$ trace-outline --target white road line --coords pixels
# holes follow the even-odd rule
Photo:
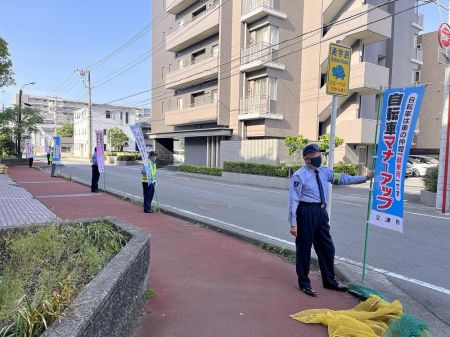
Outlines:
[[[295,244],[289,241],[269,235],[240,226],[225,222],[220,220],[182,209],[175,207],[169,205],[161,204],[161,206],[167,207],[183,213],[219,223],[223,225],[262,237],[268,239],[276,241],[290,246],[295,248]],[[374,267],[366,264],[367,269],[371,270],[375,272],[383,274],[390,277],[398,279],[421,286],[439,292],[450,295],[450,290],[442,287],[438,286],[419,280],[388,271],[383,269]],[[362,264],[353,260],[346,258],[335,256],[336,260],[347,263],[357,266],[362,267]]]

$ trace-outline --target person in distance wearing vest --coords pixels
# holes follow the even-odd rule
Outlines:
[[[143,163],[141,168],[142,180],[143,191],[144,203],[144,213],[154,213],[151,206],[153,197],[155,192],[156,178],[156,163],[157,153],[153,150],[149,152],[148,166],[149,166],[149,175],[148,177]]]

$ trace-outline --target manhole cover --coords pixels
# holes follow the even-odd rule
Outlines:
[[[232,207],[229,205],[224,204],[220,204],[216,203],[217,204],[202,204],[198,207],[201,209],[209,210],[213,210],[228,209]]]

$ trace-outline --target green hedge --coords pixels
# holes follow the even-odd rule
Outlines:
[[[295,165],[290,168],[286,166],[269,164],[265,164],[244,162],[224,162],[223,171],[227,172],[242,173],[249,174],[270,176],[279,177],[289,177],[289,175],[293,173],[301,167],[300,165]],[[357,175],[358,171],[358,166],[355,164],[337,164],[333,166],[336,173],[343,173],[351,175]]]
[[[437,192],[438,176],[438,167],[431,167],[433,168],[428,168],[424,177],[424,182],[425,186],[428,191],[436,193]]]
[[[178,170],[184,172],[194,173],[201,174],[217,176],[221,176],[222,174],[222,169],[218,168],[200,166],[184,164],[182,164],[178,166]]]
[[[289,177],[289,173],[295,172],[300,166],[298,165],[291,168],[285,166],[269,164],[265,164],[245,162],[224,162],[223,171],[230,172],[250,174],[271,176],[280,177]]]
[[[358,175],[358,165],[356,164],[335,164],[334,167],[334,172],[337,173],[343,173],[354,176],[357,175]]]
[[[136,156],[134,155],[119,155],[118,157],[117,155],[117,160],[120,161],[131,161],[136,160]]]
[[[137,160],[142,160],[142,158],[139,152],[105,152],[105,157],[109,157],[110,156],[114,157],[127,156],[132,156]]]

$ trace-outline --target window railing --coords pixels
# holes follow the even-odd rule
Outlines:
[[[418,48],[416,48],[415,51],[415,56],[414,54],[413,58],[418,61],[423,62],[423,50]]]
[[[255,96],[246,98],[240,100],[240,110],[239,114],[243,115],[248,114],[259,114],[263,113],[268,114],[272,113],[271,110],[271,100],[269,96],[260,95],[262,96]]]
[[[214,97],[206,96],[208,97],[201,98],[197,100],[198,101],[190,104],[184,104],[184,103],[180,106],[177,105],[173,106],[169,106],[169,109],[166,111],[172,111],[183,110],[191,108],[199,107],[205,105],[217,103],[217,98],[212,98]]]
[[[202,12],[195,16],[186,19],[182,19],[177,21],[177,25],[171,28],[168,35],[169,36],[193,22],[204,16],[212,11],[216,10],[219,4],[220,0],[213,0],[209,5],[206,10]]]
[[[254,44],[241,51],[241,64],[246,64],[254,61],[271,62],[275,59],[274,54],[277,50],[277,48],[269,43],[263,42],[259,42]]]
[[[256,9],[262,7],[272,9],[274,9],[274,0],[243,0],[242,13],[243,15],[247,14]]]

